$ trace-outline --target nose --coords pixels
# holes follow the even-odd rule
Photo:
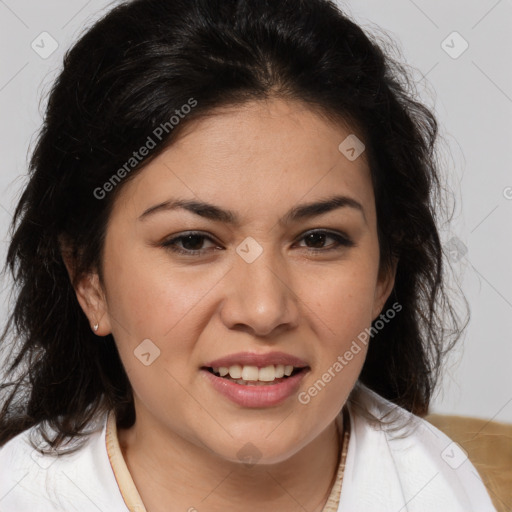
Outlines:
[[[283,330],[292,329],[298,325],[299,313],[298,298],[290,280],[290,274],[285,264],[279,256],[271,254],[271,250],[264,250],[258,258],[250,263],[237,256],[232,269],[226,276],[225,300],[221,309],[221,317],[224,324],[230,329],[244,330],[254,336],[260,337],[273,335]]]

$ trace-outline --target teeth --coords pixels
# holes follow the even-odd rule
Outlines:
[[[290,376],[293,370],[293,366],[291,365],[286,365],[284,368],[284,373],[286,376]]]
[[[259,369],[258,375],[258,379],[259,381],[270,382],[276,379],[276,370],[274,366],[275,365],[270,365]]]
[[[229,370],[229,374],[232,379],[240,379],[242,376],[242,366],[238,365],[234,365],[230,367],[229,366],[228,372]]]
[[[271,382],[277,379],[281,379],[285,376],[289,377],[292,373],[294,369],[294,365],[270,365],[260,368],[250,365],[233,365],[229,367],[223,367],[213,368],[214,373],[224,377],[229,376],[238,383],[245,384],[248,382]]]
[[[242,380],[249,381],[255,381],[259,380],[259,371],[257,367],[255,366],[244,366],[242,369]]]

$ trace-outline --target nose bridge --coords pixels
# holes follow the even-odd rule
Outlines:
[[[224,321],[231,327],[237,324],[243,324],[250,328],[258,335],[268,334],[276,327],[285,323],[295,324],[297,317],[297,309],[295,303],[295,296],[288,283],[289,279],[289,273],[278,252],[257,242],[254,238],[248,237],[236,249],[237,254],[233,269],[229,274],[231,282],[229,295],[223,309]]]

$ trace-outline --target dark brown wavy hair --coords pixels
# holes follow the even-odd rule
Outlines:
[[[395,403],[418,415],[426,414],[444,353],[457,341],[463,329],[446,292],[445,268],[437,216],[445,210],[436,146],[439,128],[432,112],[415,97],[415,85],[405,65],[384,52],[388,44],[368,35],[330,0],[134,0],[116,6],[88,29],[65,55],[63,67],[50,92],[43,125],[31,156],[28,182],[17,205],[10,228],[11,239],[3,272],[9,271],[14,281],[12,310],[0,340],[0,350],[6,355],[0,392],[0,445],[34,425],[47,424],[59,434],[47,441],[56,448],[67,438],[82,438],[88,424],[101,413],[114,408],[120,426],[127,429],[135,420],[132,390],[111,334],[98,341],[76,298],[73,285],[85,273],[96,270],[102,280],[102,260],[106,226],[114,201],[125,183],[175,139],[189,122],[220,107],[273,97],[299,100],[330,120],[346,122],[365,142],[375,192],[381,271],[389,270],[394,256],[399,258],[394,289],[383,310],[398,302],[403,310],[371,339],[360,382]],[[166,123],[192,97],[198,104],[158,141],[157,146],[105,197],[99,200],[93,191],[104,185],[162,123]],[[58,241],[66,240],[74,263],[74,279],[69,278]]]

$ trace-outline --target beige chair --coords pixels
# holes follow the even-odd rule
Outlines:
[[[479,473],[498,512],[512,512],[512,424],[507,424],[468,417],[432,414],[424,418],[456,442],[468,453],[468,457]]]

